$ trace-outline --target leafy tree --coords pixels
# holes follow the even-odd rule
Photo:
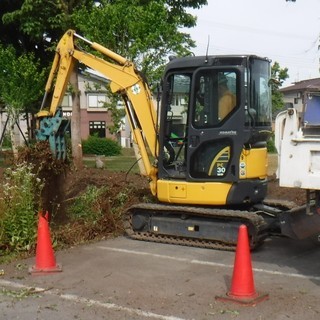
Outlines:
[[[3,14],[2,19],[5,24],[16,24],[24,38],[33,45],[32,51],[45,63],[52,60],[53,52],[57,42],[65,31],[70,28],[74,27],[72,18],[73,12],[79,8],[89,6],[87,7],[92,8],[94,4],[95,0],[75,0],[71,1],[61,0],[56,1],[34,0],[23,0],[19,9]],[[74,165],[78,168],[82,166],[82,154],[81,149],[80,125],[80,106],[78,94],[74,94],[71,132],[72,134],[72,149]],[[73,88],[73,92],[78,93],[78,81],[77,76],[72,75],[70,83]]]
[[[2,28],[11,32],[8,38],[1,32],[0,39],[4,44],[11,43],[15,46],[16,50],[32,51],[45,64],[48,60],[48,55],[52,56],[56,43],[67,29],[72,28],[80,32],[85,36],[136,62],[143,72],[155,69],[165,61],[168,53],[175,53],[179,55],[188,54],[190,48],[194,47],[194,43],[189,34],[179,31],[180,27],[192,27],[196,25],[196,17],[187,12],[186,8],[198,8],[207,4],[207,0],[76,0],[58,0],[54,1],[38,0],[4,0],[0,10],[2,17]]]
[[[16,1],[8,0],[1,0],[0,13],[0,31],[1,29],[0,36],[0,43],[7,45],[12,45],[16,49],[17,55],[27,51],[31,51],[35,44],[30,44],[29,38],[23,35],[19,29],[19,22],[14,22],[9,24],[4,22],[4,18],[3,17],[6,13],[11,12],[17,10],[22,6],[23,0],[14,0]]]
[[[22,47],[28,51],[34,50],[38,58],[45,58],[49,54],[52,58],[52,54],[48,49],[54,49],[56,42],[62,35],[66,29],[74,27],[72,20],[72,15],[74,11],[82,7],[93,7],[95,0],[57,0],[53,1],[39,0],[20,0],[18,1],[4,0],[5,5],[2,10],[2,16],[3,26],[11,30],[19,38],[19,43],[15,47],[21,47],[21,43],[27,44]]]
[[[154,0],[144,1],[140,0],[133,1],[119,0],[113,1],[101,0],[99,5],[90,10],[83,8],[76,12],[74,16],[74,20],[77,30],[96,42],[103,44],[113,51],[133,61],[152,83],[159,79],[169,54],[175,54],[179,56],[190,55],[190,49],[196,45],[189,35],[178,30],[179,28],[186,27],[192,27],[196,25],[196,18],[185,11],[187,7],[197,8],[207,3],[204,1],[182,1]],[[95,27],[99,24],[99,28]]]
[[[281,68],[279,63],[275,61],[271,68],[271,75],[272,83],[271,81],[272,97],[272,112],[275,113],[279,111],[284,107],[283,96],[283,95],[279,90],[283,83],[289,76],[288,72],[288,68]]]
[[[58,0],[54,1],[38,0],[26,0],[14,1],[4,0],[5,5],[1,7],[3,25],[11,31],[10,39],[14,35],[20,41],[14,41],[13,45],[20,50],[24,50],[34,52],[36,56],[40,58],[43,64],[52,61],[53,49],[64,32],[70,28],[74,28],[87,37],[134,61],[151,80],[158,78],[167,55],[172,52],[181,55],[188,54],[194,43],[188,34],[179,31],[179,27],[193,27],[196,23],[196,18],[187,12],[186,8],[199,8],[203,5],[207,4],[207,0],[88,0]],[[79,164],[79,155],[74,154],[81,144],[79,132],[73,133],[73,129],[81,126],[72,124],[72,143],[73,159]],[[76,104],[78,95],[74,94],[73,118],[79,119],[80,107]],[[73,76],[73,92],[77,92],[77,79]],[[7,44],[9,40],[0,35],[0,40]],[[75,124],[80,120],[76,120],[71,123]]]
[[[109,132],[116,135],[118,134],[121,127],[124,123],[123,124],[123,119],[125,116],[125,111],[124,107],[118,105],[119,100],[121,100],[121,97],[117,94],[112,94],[110,90],[109,89],[107,93],[108,99],[109,101],[104,103],[104,108],[106,108],[111,114],[112,122],[114,122],[110,125],[108,127]]]
[[[42,93],[45,81],[45,70],[40,67],[39,60],[36,59],[33,53],[27,53],[17,56],[14,48],[11,46],[5,48],[0,45],[0,97],[5,107],[10,123],[11,143],[15,152],[15,142],[13,138],[13,132],[14,126],[20,115],[30,109],[33,104],[37,102]]]
[[[15,108],[16,111],[20,113],[28,106],[32,106],[42,94],[45,81],[45,69],[41,68],[38,58],[37,60],[33,53],[27,53],[17,56],[14,48],[10,46],[5,48],[0,45],[0,89],[1,97],[7,106]]]

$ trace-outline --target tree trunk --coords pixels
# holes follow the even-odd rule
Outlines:
[[[76,66],[70,77],[70,83],[72,87],[72,106],[71,129],[71,142],[73,162],[74,166],[77,170],[83,168],[82,149],[81,137],[80,124],[80,94],[79,92],[77,68]]]
[[[17,159],[18,157],[18,144],[16,135],[15,124],[15,116],[8,113],[9,121],[8,120],[9,127],[9,131],[12,148],[12,151],[14,159]]]

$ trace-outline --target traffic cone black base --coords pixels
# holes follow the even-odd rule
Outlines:
[[[37,268],[37,266],[35,265],[29,268],[29,273],[33,275],[38,275],[52,273],[62,272],[62,265],[58,264],[57,263],[54,267],[46,268]]]
[[[232,296],[228,293],[227,292],[226,296],[216,296],[215,299],[219,301],[226,302],[230,302],[239,304],[245,306],[253,306],[268,299],[269,299],[269,294],[265,293],[264,294],[262,293],[256,294],[255,297],[246,298],[240,297]]]

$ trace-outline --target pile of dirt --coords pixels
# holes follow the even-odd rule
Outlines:
[[[267,198],[272,199],[284,200],[291,201],[295,203],[300,206],[301,205],[305,204],[306,200],[306,192],[304,189],[292,188],[281,187],[280,188],[278,179],[276,179],[275,175],[268,177],[268,193]]]
[[[127,174],[123,172],[114,172],[103,169],[85,168],[78,171],[72,171],[67,174],[64,184],[64,201],[66,204],[74,199],[83,193],[89,185],[99,187],[97,188],[105,187],[106,190],[104,195],[103,210],[106,214],[116,208],[120,206],[125,210],[132,205],[143,201],[148,198],[151,201],[152,196],[149,190],[147,178],[137,174]]]
[[[107,187],[110,191],[109,197],[115,197],[119,192],[123,191],[129,187],[133,187],[137,190],[144,190],[148,188],[148,183],[147,178],[142,176],[138,174],[127,174],[123,172],[115,172],[109,171],[105,169],[87,168],[81,169],[83,170],[71,171],[66,175],[64,183],[65,187],[65,194],[66,200],[69,198],[75,197],[82,192],[83,192],[88,185],[93,185],[97,187]],[[134,202],[134,199],[129,199],[128,202]]]
[[[154,201],[149,190],[147,178],[136,174],[128,174],[121,172],[112,172],[104,169],[84,168],[81,170],[72,170],[67,173],[62,184],[63,190],[58,192],[64,196],[60,200],[60,206],[56,210],[52,220],[53,232],[55,238],[60,246],[68,246],[94,240],[99,240],[124,234],[122,218],[124,211],[134,204],[149,201]],[[78,219],[70,218],[69,209],[76,199],[86,192],[88,186],[94,186],[98,188],[103,188],[103,193],[96,205],[103,214],[99,219],[92,221],[89,219]]]

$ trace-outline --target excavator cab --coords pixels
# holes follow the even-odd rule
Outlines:
[[[158,198],[166,202],[213,205],[228,205],[260,202],[267,194],[267,142],[271,133],[271,93],[269,84],[270,74],[270,61],[256,56],[215,56],[213,57],[190,57],[175,59],[168,64],[164,75],[160,125],[160,151],[158,169]]]

